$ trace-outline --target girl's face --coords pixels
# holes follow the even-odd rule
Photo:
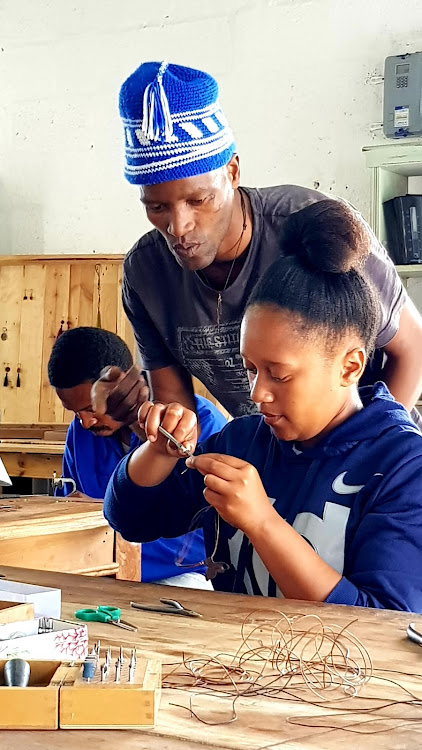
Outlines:
[[[358,335],[352,332],[346,335],[338,344],[328,350],[325,332],[311,331],[306,334],[306,322],[291,313],[274,307],[255,305],[247,309],[242,323],[240,348],[251,386],[251,397],[258,407],[277,438],[286,441],[308,441],[321,437],[350,416],[361,406],[356,387],[366,362],[366,355]],[[302,325],[304,334],[299,333]]]

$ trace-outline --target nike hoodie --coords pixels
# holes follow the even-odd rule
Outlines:
[[[364,408],[332,431],[311,448],[301,449],[300,445],[278,440],[258,414],[233,420],[221,431],[199,445],[196,453],[220,453],[236,456],[254,465],[258,471],[267,494],[276,511],[313,547],[320,557],[343,576],[325,601],[332,603],[422,612],[422,436],[403,407],[395,402],[383,382],[359,390]],[[193,470],[183,473],[186,464],[182,459],[159,487],[140,488],[127,477],[127,455],[119,464],[108,485],[104,505],[104,514],[111,526],[129,541],[146,542],[161,537],[175,537],[185,533],[196,525],[202,526],[208,556],[214,549],[216,512],[203,498],[203,476]],[[228,562],[229,570],[213,579],[214,588],[241,593],[275,596],[282,595],[246,536],[221,519],[219,542],[214,560]]]

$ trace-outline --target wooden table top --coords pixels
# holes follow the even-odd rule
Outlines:
[[[65,441],[48,441],[40,439],[0,439],[0,453],[18,453],[44,455],[62,455],[64,451]]]
[[[58,498],[46,496],[36,496],[13,498],[9,499],[6,494],[0,497],[0,540],[46,535],[55,533],[79,531],[108,525],[103,515],[102,504],[85,502],[70,501],[65,498]]]
[[[422,630],[422,616],[403,613],[234,595],[188,589],[174,588],[48,572],[1,567],[0,571],[7,579],[62,588],[63,618],[73,619],[77,607],[110,604],[122,607],[122,619],[137,624],[139,632],[133,633],[105,624],[89,623],[90,641],[101,639],[102,645],[134,647],[148,656],[160,657],[165,665],[180,660],[182,653],[213,654],[224,652],[233,654],[240,643],[240,624],[254,610],[281,610],[288,615],[299,613],[318,614],[326,624],[346,625],[357,618],[350,630],[368,647],[376,669],[395,669],[408,674],[399,681],[422,698],[422,650],[406,639],[405,629],[411,620]],[[361,719],[353,714],[354,732],[326,727],[334,720],[328,707],[259,697],[243,698],[237,702],[237,721],[231,724],[211,726],[202,724],[180,706],[189,707],[189,692],[163,689],[157,728],[153,732],[110,731],[3,732],[0,740],[1,750],[15,750],[18,746],[30,750],[77,750],[90,744],[94,748],[128,750],[202,750],[206,747],[242,750],[332,750],[340,748],[413,750],[422,744],[422,715],[415,706],[391,707],[389,717],[376,721],[367,714]],[[193,619],[132,610],[128,605],[131,600],[155,604],[162,595],[181,601],[184,605],[201,613],[203,618]],[[218,722],[227,718],[228,705],[202,694],[201,706],[208,704],[207,719]],[[371,682],[363,689],[376,698],[397,697],[395,688]],[[344,711],[345,703],[340,703],[335,710],[342,712],[339,722],[345,727],[348,720]],[[321,724],[316,728],[292,723],[292,717],[309,724]],[[373,728],[387,730],[375,734]]]

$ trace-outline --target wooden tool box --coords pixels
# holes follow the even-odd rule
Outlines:
[[[6,601],[0,600],[0,625],[30,620],[34,618],[34,604],[29,602],[25,603],[21,603],[12,601]]]
[[[82,680],[82,663],[72,664],[68,662],[30,661],[31,671],[29,685],[23,688],[6,686],[0,681],[0,729],[93,729],[150,729],[155,726],[161,693],[161,665],[160,661],[138,658],[133,683],[127,682],[127,675],[123,666],[120,683],[114,682],[114,672],[112,668],[106,682],[100,682],[99,668],[91,682]],[[0,661],[0,675],[3,675],[5,661]]]

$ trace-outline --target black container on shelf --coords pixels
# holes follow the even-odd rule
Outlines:
[[[407,195],[391,199],[383,204],[386,229],[386,249],[396,265],[407,264],[422,264],[422,195]]]

